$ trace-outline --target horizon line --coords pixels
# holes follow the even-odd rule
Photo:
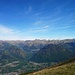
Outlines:
[[[46,41],[51,40],[75,40],[75,38],[66,38],[62,39],[29,39],[25,40],[23,39],[19,39],[15,40],[15,39],[8,40],[4,39],[5,40],[1,39],[0,40],[1,41],[29,41],[40,40],[48,40]]]

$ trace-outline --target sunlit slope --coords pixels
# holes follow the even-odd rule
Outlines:
[[[45,69],[40,71],[29,74],[27,75],[75,75],[75,59],[71,59],[73,60],[70,60],[64,63],[58,65],[54,67]]]

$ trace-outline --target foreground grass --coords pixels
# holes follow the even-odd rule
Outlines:
[[[40,71],[28,74],[21,74],[24,75],[75,75],[75,58],[73,61],[69,61],[65,63],[57,65],[57,66],[50,68],[44,69]]]

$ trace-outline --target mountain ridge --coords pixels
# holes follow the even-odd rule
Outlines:
[[[64,45],[60,44],[62,45],[58,44],[57,45],[55,44],[51,44],[47,45],[43,48],[38,51],[30,60],[34,62],[55,62],[64,61],[75,56],[75,54],[70,50],[62,46]]]

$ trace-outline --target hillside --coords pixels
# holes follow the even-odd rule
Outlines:
[[[51,68],[47,68],[40,71],[29,74],[19,74],[22,75],[75,75],[75,58],[73,59],[58,65]]]
[[[70,47],[69,49],[70,45],[66,46],[68,45],[62,44],[50,44],[45,46],[37,52],[30,60],[34,62],[39,62],[37,63],[44,62],[50,62],[52,65],[52,63],[56,63],[64,61],[69,59],[75,57],[75,53],[71,50],[70,51]]]
[[[0,60],[4,60],[5,59],[6,60],[7,59],[11,60],[18,59],[25,59],[26,54],[25,51],[24,51],[20,48],[19,48],[16,46],[14,46],[6,42],[2,42],[1,44],[0,42]],[[8,61],[9,60],[7,60],[7,61]]]

